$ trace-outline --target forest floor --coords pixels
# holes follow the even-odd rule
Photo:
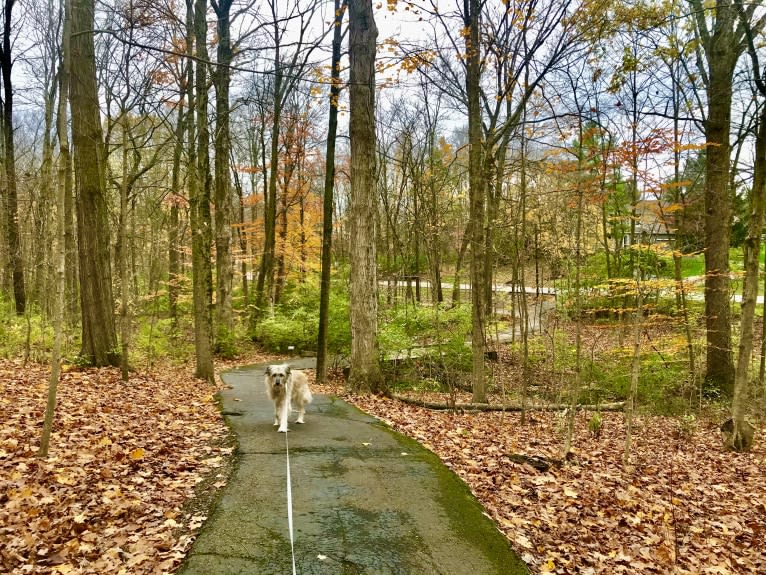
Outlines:
[[[557,459],[564,439],[561,416],[553,412],[531,412],[523,426],[518,413],[440,413],[387,398],[347,396],[338,380],[316,391],[339,395],[431,449],[465,481],[534,573],[729,574],[766,573],[766,442],[760,437],[747,455],[723,452],[716,421],[703,418],[685,424],[677,418],[640,416],[635,427],[630,470],[622,465],[625,432],[622,413],[605,413],[600,437],[591,436],[586,425],[591,414],[581,412],[576,419],[573,458],[545,472],[511,460],[513,454]],[[62,375],[56,423],[49,459],[36,458],[48,379],[48,366],[0,361],[0,573],[138,574],[173,572],[187,552],[217,490],[225,485],[233,462],[233,444],[214,400],[216,389],[193,378],[188,367],[161,366],[149,372],[134,372],[128,385],[120,383],[117,369],[69,371]],[[253,363],[269,359],[252,356],[237,363]],[[445,398],[431,393],[428,400]]]
[[[354,404],[431,449],[465,481],[534,573],[727,574],[766,573],[766,448],[762,439],[748,455],[723,452],[716,424],[702,421],[695,431],[681,432],[677,419],[662,417],[639,417],[634,429],[631,470],[622,466],[625,432],[622,413],[604,413],[600,438],[590,435],[587,424],[590,414],[580,413],[576,419],[573,457],[560,467],[540,472],[528,464],[511,461],[509,454],[556,459],[563,446],[563,426],[560,417],[551,412],[528,413],[526,425],[521,426],[519,413],[460,413],[438,412],[380,397],[349,398]]]
[[[129,384],[121,384],[119,369],[75,369],[66,366],[59,383],[57,410],[48,459],[37,458],[50,374],[50,366],[0,359],[0,573],[21,574],[30,573],[128,575],[171,572],[183,559],[205,517],[205,513],[218,488],[225,486],[233,460],[234,445],[215,401],[216,388],[194,378],[188,366],[160,365],[150,371],[131,372]]]

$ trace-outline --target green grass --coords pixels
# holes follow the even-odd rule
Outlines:
[[[686,278],[689,277],[703,276],[705,272],[704,255],[702,254],[697,254],[693,255],[682,256],[681,263],[682,277]],[[672,266],[671,268],[671,276],[672,274]]]

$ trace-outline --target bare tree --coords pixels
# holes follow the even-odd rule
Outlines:
[[[119,363],[114,315],[110,246],[106,196],[105,153],[99,106],[93,38],[94,20],[94,0],[73,0],[71,7],[71,73],[70,96],[75,173],[77,177],[77,223],[82,322],[82,356],[95,366],[115,365]]]
[[[212,238],[210,207],[209,130],[207,111],[208,97],[208,67],[206,11],[206,0],[187,0],[187,51],[196,58],[196,67],[189,65],[189,109],[187,130],[188,134],[190,213],[192,244],[193,311],[195,328],[196,377],[213,382],[214,370],[212,354],[212,329],[211,306],[212,284],[211,246]]]
[[[377,299],[378,295],[376,245],[376,188],[375,184],[376,142],[375,119],[375,57],[377,30],[372,10],[372,0],[349,0],[350,106],[351,172],[350,238],[351,262],[350,314],[352,337],[351,370],[349,376],[349,386],[356,391],[378,392],[383,390],[384,382],[380,368],[377,338]]]
[[[270,155],[268,185],[265,190],[264,207],[264,244],[255,292],[255,302],[254,313],[257,318],[264,312],[267,303],[273,296],[276,249],[277,192],[281,126],[283,109],[289,96],[302,79],[307,70],[311,56],[328,30],[323,31],[318,38],[310,40],[308,36],[314,24],[313,18],[319,7],[319,2],[311,2],[305,6],[297,2],[288,5],[284,15],[280,9],[285,9],[285,3],[269,0],[271,36],[273,55],[273,106],[271,112]],[[297,37],[289,43],[286,36],[289,27]]]
[[[66,262],[66,217],[66,196],[69,185],[70,158],[67,128],[67,95],[69,91],[70,21],[69,13],[70,2],[61,0],[60,12],[64,13],[61,52],[61,59],[58,78],[60,95],[56,128],[59,144],[58,179],[56,199],[56,206],[55,295],[53,317],[54,327],[54,338],[51,353],[51,371],[49,380],[48,395],[38,454],[39,457],[47,457],[54,420],[60,371],[60,364],[64,325],[66,286],[65,266]]]
[[[738,19],[736,6],[732,0],[716,0],[714,6],[704,5],[701,0],[688,0],[693,9],[694,21],[701,48],[697,58],[707,94],[707,113],[704,123],[704,132],[708,144],[705,180],[706,235],[705,264],[705,308],[707,335],[707,368],[706,379],[728,396],[732,396],[735,376],[731,331],[729,252],[731,221],[731,197],[730,182],[731,142],[730,137],[734,70],[746,47],[746,38],[743,21],[752,22],[759,3],[749,4],[742,19]],[[766,22],[766,16],[761,16],[753,26],[754,34],[763,29]]]
[[[19,218],[13,111],[14,107],[14,90],[12,72],[15,57],[12,52],[14,28],[13,9],[17,0],[4,0],[2,14],[2,41],[0,45],[0,70],[3,85],[2,100],[2,108],[3,158],[4,178],[6,202],[6,229],[16,314],[23,315],[26,308],[26,294],[23,257],[19,231]]]
[[[219,338],[230,332],[233,327],[232,298],[233,265],[231,252],[233,209],[232,202],[230,156],[231,152],[230,113],[229,95],[231,78],[230,66],[233,58],[231,34],[231,14],[232,0],[210,0],[217,19],[217,65],[213,76],[216,92],[216,119],[214,139],[215,143],[215,192],[214,196],[215,210],[216,282],[217,297],[216,302],[217,329]]]
[[[333,224],[333,204],[335,176],[335,155],[338,119],[338,106],[340,94],[340,66],[343,18],[347,7],[347,0],[335,0],[335,19],[333,25],[333,34],[330,83],[328,129],[325,163],[325,173],[323,205],[322,243],[321,262],[320,297],[317,354],[316,377],[319,383],[325,383],[327,372],[327,338],[329,318],[329,299],[331,288],[332,240]]]

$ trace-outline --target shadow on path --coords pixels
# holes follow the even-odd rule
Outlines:
[[[434,454],[339,399],[317,394],[307,412],[305,425],[291,424],[287,438],[273,427],[273,408],[264,391],[262,365],[225,373],[222,378],[231,388],[221,392],[226,418],[239,439],[237,468],[179,572],[184,575],[291,575],[292,567],[287,515],[285,442],[289,440],[296,570],[298,574],[463,575],[510,575],[527,573],[527,569],[464,485]],[[313,360],[292,362],[295,367],[313,368]]]

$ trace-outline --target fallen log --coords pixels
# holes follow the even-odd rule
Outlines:
[[[455,403],[455,404],[432,402],[408,397],[397,394],[392,394],[392,398],[409,404],[434,410],[452,410],[468,412],[475,411],[485,412],[492,411],[522,412],[522,406],[515,404],[509,404],[505,405],[481,403]],[[597,405],[577,405],[575,409],[589,411],[622,411],[624,407],[625,402],[615,402]],[[562,411],[570,408],[570,404],[549,404],[547,405],[530,405],[525,407],[526,411]]]

